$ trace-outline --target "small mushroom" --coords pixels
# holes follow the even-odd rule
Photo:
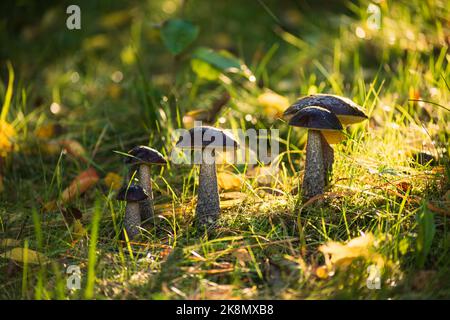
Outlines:
[[[322,144],[322,133],[340,132],[343,128],[336,115],[326,109],[319,107],[306,107],[297,112],[289,121],[289,125],[306,128],[309,129],[308,134],[306,150],[306,157],[305,170],[302,187],[303,198],[307,200],[319,194],[323,194],[326,183],[326,174]]]
[[[317,94],[306,96],[301,98],[287,109],[283,113],[284,118],[288,120],[299,111],[307,107],[316,106],[324,108],[335,114],[342,125],[348,125],[360,122],[368,119],[367,115],[363,112],[362,107],[351,100],[347,98],[335,95],[325,94]],[[344,138],[343,134],[340,132],[321,132],[322,138],[321,136],[324,160],[324,164],[327,176],[331,176],[333,161],[334,163],[334,152],[330,145],[341,142]],[[330,180],[327,178],[326,183]]]
[[[138,185],[133,184],[131,185],[122,187],[118,193],[116,199],[122,201],[127,201],[125,212],[124,225],[127,235],[129,239],[134,239],[139,233],[139,227],[141,223],[141,215],[139,202],[140,202],[148,198],[148,195],[144,189]]]
[[[167,162],[161,153],[154,149],[144,146],[136,146],[127,153],[131,156],[126,158],[125,163],[131,166],[131,170],[137,166],[138,167],[139,181],[142,188],[146,191],[149,196],[146,200],[141,203],[141,215],[142,221],[154,220],[154,211],[153,198],[151,174],[151,165],[165,165]]]
[[[206,126],[198,126],[190,129],[186,135],[181,136],[176,146],[180,148],[202,152],[202,161],[200,164],[200,168],[198,192],[198,199],[196,209],[196,217],[200,226],[211,226],[216,223],[220,212],[220,204],[216,171],[215,155],[216,151],[233,149],[233,151],[237,149],[239,145],[232,135],[220,129]],[[204,152],[209,150],[209,154]]]

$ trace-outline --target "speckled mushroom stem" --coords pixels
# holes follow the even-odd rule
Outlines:
[[[332,175],[332,171],[334,160],[334,152],[333,148],[329,145],[325,138],[323,134],[320,134],[321,138],[321,143],[323,155],[324,162],[325,176],[325,185],[327,185],[330,183]]]
[[[140,207],[141,217],[142,221],[150,221],[154,222],[154,214],[153,195],[152,191],[151,170],[151,166],[145,164],[141,164],[139,168],[139,179],[141,187],[148,193],[148,199],[144,200],[140,202]]]
[[[217,221],[220,211],[220,203],[218,190],[216,170],[216,166],[215,162],[211,164],[205,163],[200,164],[200,169],[198,193],[198,200],[196,210],[196,215],[200,226],[213,225]]]
[[[129,239],[134,239],[139,233],[139,229],[138,229],[141,223],[141,217],[139,207],[139,203],[137,202],[127,202],[126,209],[125,208],[124,226]]]
[[[322,149],[321,139],[321,135],[320,131],[314,130],[309,130],[306,151],[306,157],[305,170],[302,187],[302,194],[305,201],[315,196],[323,193],[325,185],[325,178],[324,161]]]

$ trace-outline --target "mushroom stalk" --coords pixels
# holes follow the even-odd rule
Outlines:
[[[141,214],[141,218],[143,222],[150,219],[154,219],[154,214],[153,195],[152,191],[151,172],[151,166],[142,163],[139,167],[139,179],[141,186],[148,194],[148,198],[140,202]]]
[[[124,225],[127,235],[130,240],[136,237],[139,233],[139,228],[141,221],[141,216],[139,210],[139,203],[137,202],[127,202],[126,208],[125,210]]]
[[[217,181],[216,168],[215,162],[211,163],[202,163],[200,166],[199,185],[198,194],[198,200],[196,210],[196,214],[200,225],[206,225],[213,224],[216,222],[220,212],[220,205]]]
[[[328,185],[331,180],[333,164],[334,162],[334,151],[333,149],[326,140],[323,134],[320,134],[321,138],[321,143],[323,155],[325,175],[325,185]]]
[[[305,200],[307,200],[319,194],[323,194],[325,185],[325,176],[324,159],[322,150],[321,135],[320,131],[310,129],[308,133],[308,137],[306,151],[306,157],[305,170],[302,187],[302,193]]]

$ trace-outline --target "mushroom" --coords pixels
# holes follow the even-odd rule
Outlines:
[[[307,96],[301,98],[287,109],[284,111],[283,116],[288,120],[299,111],[307,107],[316,106],[324,108],[330,111],[336,115],[342,125],[348,125],[360,122],[365,120],[369,117],[362,111],[362,107],[351,100],[347,98],[335,95],[327,94],[316,94]],[[327,175],[326,183],[328,183],[332,171],[332,167],[334,160],[334,152],[330,145],[341,142],[344,138],[343,134],[340,132],[322,132],[321,137],[324,160],[324,164]]]
[[[237,149],[239,145],[232,135],[220,129],[207,126],[199,126],[190,129],[185,135],[182,135],[176,145],[178,148],[198,151],[202,151],[201,156],[198,192],[198,199],[196,209],[196,217],[200,226],[211,226],[216,223],[220,212],[220,204],[216,171],[216,166],[215,157],[216,151],[233,149],[233,151]]]
[[[296,113],[289,121],[289,125],[294,126],[301,127],[309,129],[308,134],[306,150],[306,157],[305,170],[302,187],[302,194],[304,199],[307,200],[319,194],[323,194],[326,183],[326,170],[322,145],[322,133],[328,133],[335,134],[340,132],[343,128],[336,115],[326,109],[319,107],[305,107]]]
[[[167,162],[161,153],[154,149],[144,146],[136,146],[127,153],[131,156],[126,158],[125,163],[131,166],[131,170],[135,170],[136,165],[138,167],[139,181],[141,187],[145,190],[148,195],[147,199],[141,203],[141,217],[143,222],[154,218],[154,211],[153,198],[151,174],[151,165],[165,165]]]
[[[122,201],[127,201],[125,212],[124,225],[128,238],[131,239],[135,238],[139,233],[139,227],[141,223],[140,202],[148,198],[148,194],[143,188],[135,184],[130,185],[122,187],[118,193],[116,199]]]

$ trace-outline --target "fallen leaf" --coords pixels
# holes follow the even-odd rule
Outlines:
[[[109,172],[105,177],[103,180],[104,183],[109,189],[116,190],[120,189],[122,182],[122,177],[117,174],[113,172]]]
[[[42,139],[48,139],[60,134],[62,132],[62,128],[61,125],[57,124],[47,124],[41,126],[36,129],[35,134],[36,137]]]
[[[397,189],[398,189],[403,192],[406,193],[410,188],[411,190],[412,186],[410,183],[403,181],[404,182],[400,182],[396,184]]]
[[[218,177],[217,177],[219,188],[222,190],[240,190],[242,186],[242,181],[239,177],[239,176],[230,172],[224,171],[218,173]]]
[[[13,260],[17,262],[24,262],[24,257],[26,254],[27,258],[27,262],[31,264],[43,264],[48,262],[48,258],[44,255],[43,254],[36,251],[29,249],[19,248],[15,248],[11,250],[0,254],[0,257]]]
[[[373,261],[379,265],[383,265],[384,263],[382,256],[375,252],[375,238],[370,232],[364,235],[350,240],[346,245],[339,242],[331,241],[327,242],[325,245],[321,245],[318,250],[322,252],[325,256],[325,260],[328,268],[337,267],[348,267],[356,258],[364,258],[367,260]]]
[[[229,200],[221,200],[220,203],[220,208],[222,209],[226,209],[234,207],[242,203],[244,199],[231,199]]]
[[[262,107],[265,115],[272,118],[281,117],[283,113],[289,106],[289,100],[286,98],[274,92],[270,91],[266,91],[258,96],[257,100],[259,105]]]
[[[0,239],[0,247],[5,247],[20,246],[21,242],[22,241],[14,239],[10,239],[6,238],[8,239]]]
[[[66,140],[60,140],[59,143],[68,153],[75,157],[85,161],[86,159],[86,152],[84,148],[79,142],[75,140],[68,139]]]
[[[233,252],[233,255],[236,259],[238,263],[241,267],[245,267],[247,262],[251,261],[251,257],[247,249],[243,248],[239,248]]]
[[[245,193],[239,192],[227,192],[220,194],[220,198],[224,200],[243,200],[248,197],[247,196]]]
[[[93,168],[89,168],[78,175],[72,182],[69,187],[64,190],[61,195],[61,200],[65,203],[70,201],[74,199],[96,184],[99,179],[97,172]]]

